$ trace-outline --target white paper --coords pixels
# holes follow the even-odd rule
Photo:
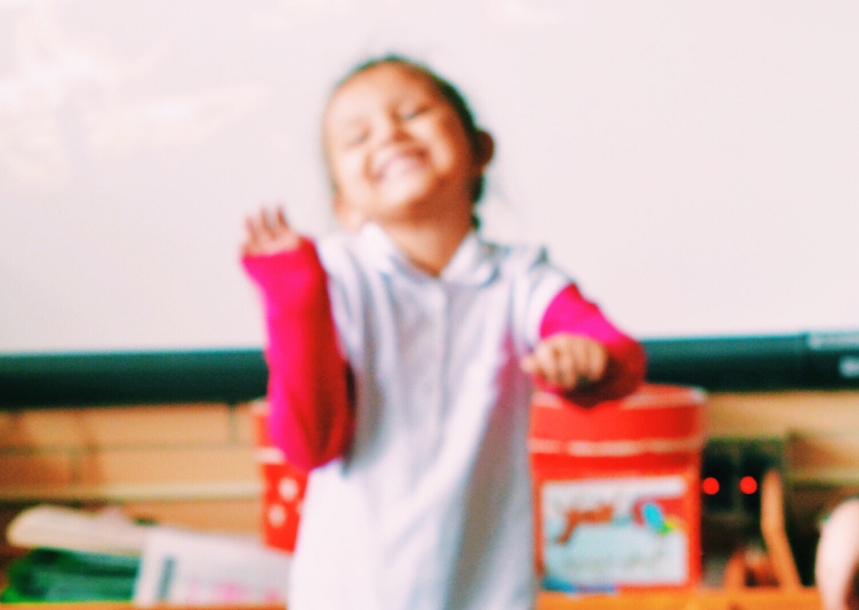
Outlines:
[[[144,545],[146,534],[150,527],[137,524],[119,511],[109,510],[93,513],[59,506],[41,505],[23,511],[8,525],[7,538],[12,545],[28,548],[43,547],[75,551],[130,556],[139,555]]]
[[[162,603],[177,604],[188,606],[207,606],[243,603],[274,603],[286,601],[290,563],[290,554],[264,547],[259,541],[237,536],[192,532],[156,526],[150,532],[146,541],[134,594],[134,604],[140,606],[149,606]]]

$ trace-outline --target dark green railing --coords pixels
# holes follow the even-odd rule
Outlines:
[[[62,406],[215,401],[233,403],[264,396],[266,383],[265,363],[260,350],[192,351],[49,354],[21,354],[0,356],[0,410],[27,406]],[[779,336],[672,339],[652,339],[643,341],[648,355],[648,381],[699,386],[711,391],[747,391],[819,388],[859,388],[859,330],[840,333]]]

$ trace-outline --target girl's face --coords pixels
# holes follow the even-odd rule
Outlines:
[[[401,64],[392,62],[378,65],[357,74],[343,84],[333,95],[324,120],[324,141],[336,192],[337,204],[353,209],[365,219],[382,224],[430,219],[447,222],[450,214],[461,215],[470,222],[473,186],[491,157],[491,145],[487,154],[479,154],[470,140],[456,112],[428,77]]]

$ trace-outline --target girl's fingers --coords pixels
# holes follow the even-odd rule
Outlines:
[[[576,386],[580,387],[584,387],[594,382],[599,377],[593,372],[592,361],[594,351],[592,341],[578,339],[572,341],[572,348],[574,352]]]
[[[592,352],[589,361],[589,375],[592,381],[597,381],[602,380],[606,375],[608,368],[608,353],[605,347],[601,343],[593,342],[591,350]]]
[[[301,236],[290,227],[282,208],[269,208],[262,206],[257,214],[247,217],[245,221],[247,238],[242,247],[242,255],[269,255],[296,249],[301,245]]]
[[[266,211],[265,215],[267,232],[268,237],[273,241],[281,241],[285,244],[292,244],[298,237],[289,224],[286,218],[282,207],[278,206],[276,208]]]
[[[559,374],[557,384],[566,389],[571,389],[576,386],[579,380],[579,368],[577,365],[578,358],[574,348],[569,342],[559,343],[556,353]]]
[[[291,228],[286,220],[284,212],[282,207],[278,207],[276,211],[276,223],[279,230],[284,232],[289,230],[291,233]]]
[[[558,364],[553,345],[548,341],[543,341],[535,347],[534,351],[523,358],[520,363],[521,368],[526,373],[538,377],[544,381],[554,385],[559,385],[558,380]]]
[[[275,223],[267,208],[261,208],[259,216],[261,232],[264,238],[271,240],[276,236]]]
[[[245,218],[246,239],[242,246],[242,253],[245,255],[251,255],[258,252],[261,236],[261,229],[259,219],[249,216]]]
[[[256,242],[259,238],[259,232],[255,222],[253,218],[249,216],[245,218],[245,224],[247,240],[249,242]]]
[[[537,363],[538,373],[546,382],[564,389],[573,389],[578,382],[579,370],[577,363],[579,356],[576,352],[576,346],[565,337],[558,336],[547,339],[540,343],[534,351],[534,356]]]
[[[560,372],[558,356],[555,345],[550,341],[544,341],[538,345],[534,352],[538,367],[539,374],[548,382],[554,385],[560,385]]]
[[[581,389],[599,381],[605,376],[608,366],[608,352],[602,344],[589,338],[566,335],[556,335],[541,342],[532,353],[522,359],[521,366],[523,371],[541,378],[547,382],[567,390]]]
[[[523,371],[527,374],[534,375],[538,373],[538,365],[536,359],[532,354],[527,354],[520,362],[520,366]]]

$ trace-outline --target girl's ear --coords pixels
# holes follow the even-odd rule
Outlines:
[[[476,135],[476,151],[476,161],[482,172],[490,162],[494,155],[495,145],[493,137],[487,131],[479,130]]]

